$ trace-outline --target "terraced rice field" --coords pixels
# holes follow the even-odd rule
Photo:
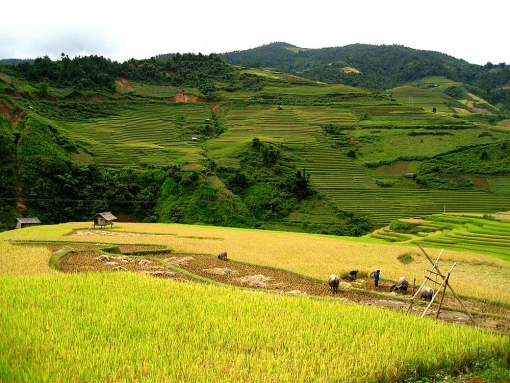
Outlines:
[[[158,102],[123,111],[120,116],[114,116],[93,122],[67,123],[66,128],[73,137],[89,144],[97,161],[107,166],[137,166],[141,163],[160,165],[165,165],[172,162],[192,162],[200,158],[201,147],[191,140],[190,130],[204,123],[206,119],[210,117],[210,110],[206,104],[199,103],[185,104],[177,104]]]
[[[462,140],[453,134],[444,137],[440,135],[409,137],[408,131],[432,124],[440,129],[447,129],[450,123],[459,125],[458,119],[447,119],[404,105],[389,104],[385,101],[373,100],[355,106],[340,102],[329,105],[309,106],[289,105],[280,110],[277,104],[234,102],[223,105],[223,120],[227,131],[218,137],[207,140],[199,135],[197,143],[190,140],[193,133],[212,115],[212,105],[204,103],[145,102],[125,109],[119,115],[88,122],[66,123],[65,128],[71,136],[89,145],[97,161],[105,165],[115,167],[128,166],[200,163],[205,160],[204,151],[219,163],[227,161],[230,166],[235,163],[235,154],[256,137],[262,141],[283,144],[301,158],[295,166],[305,168],[314,186],[342,210],[367,216],[378,227],[402,217],[454,211],[487,213],[507,210],[509,206],[508,198],[481,190],[468,192],[427,190],[412,184],[381,188],[361,162],[347,157],[344,149],[334,147],[336,138],[324,136],[323,127],[329,124],[351,128],[345,132],[356,140],[384,140],[376,146],[381,152],[363,153],[365,160],[372,161],[383,155],[389,158],[407,154],[406,140],[423,140],[426,147],[425,154],[431,155],[482,140],[489,142],[500,133],[495,132],[489,137],[478,138],[479,131],[463,130]],[[506,190],[506,180],[495,179],[493,183],[503,185],[498,189]],[[376,129],[385,129],[384,135]]]

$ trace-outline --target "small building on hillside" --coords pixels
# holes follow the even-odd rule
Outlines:
[[[22,228],[33,226],[36,226],[41,224],[40,220],[37,218],[17,218],[16,220],[16,224],[15,229]]]
[[[110,227],[113,227],[113,221],[117,219],[111,212],[101,212],[94,215],[93,220],[94,227],[95,229],[97,225],[101,228],[104,228],[105,226],[110,225]]]

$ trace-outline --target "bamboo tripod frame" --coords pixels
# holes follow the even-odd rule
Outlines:
[[[419,243],[418,246],[432,265],[419,289],[418,288],[411,299],[410,305],[407,312],[410,312],[415,299],[422,288],[428,280],[432,282],[440,285],[427,306],[421,316],[423,318],[442,289],[443,293],[435,317],[437,319],[439,315],[443,301],[447,286],[467,314],[473,323],[476,324],[474,318],[450,285],[449,280],[451,274],[456,264],[455,262],[450,269],[446,274],[441,273],[438,266],[440,258],[442,254],[444,249],[440,253],[435,261],[428,255],[422,246]],[[433,274],[438,276],[442,279],[442,283],[437,282],[429,277]]]

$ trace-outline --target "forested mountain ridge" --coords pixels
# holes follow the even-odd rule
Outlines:
[[[0,230],[12,228],[16,217],[36,216],[44,223],[88,220],[97,211],[110,210],[123,218],[149,222],[173,222],[300,231],[341,235],[363,235],[374,226],[385,225],[398,217],[436,212],[445,207],[462,211],[490,213],[507,209],[510,192],[510,143],[505,112],[479,97],[472,86],[441,76],[429,76],[383,92],[316,81],[287,72],[235,66],[225,62],[220,55],[173,54],[119,63],[97,56],[72,58],[63,55],[56,62],[46,57],[11,65],[0,65],[0,170]],[[359,70],[351,66],[352,75]]]
[[[200,82],[206,77],[218,76],[218,68],[226,67],[220,63],[222,59],[230,64],[243,66],[249,68],[273,68],[305,78],[331,84],[345,84],[377,92],[383,92],[410,82],[418,82],[423,78],[431,76],[443,76],[453,81],[463,83],[466,88],[489,102],[503,112],[510,112],[510,66],[505,63],[487,63],[482,66],[439,52],[413,49],[400,45],[383,45],[353,44],[344,46],[315,49],[300,48],[284,42],[276,42],[248,50],[228,52],[220,54],[198,55],[175,53],[163,54],[144,60],[129,60],[122,63],[113,62],[109,59],[97,56],[70,58],[63,53],[60,60],[52,62],[47,56],[33,60],[7,59],[0,60],[0,64],[15,64],[24,69],[27,78],[35,81],[39,77],[43,76],[52,81],[57,80],[51,73],[56,73],[56,65],[60,64],[64,69],[60,75],[58,81],[80,87],[91,87],[91,83],[81,85],[80,80],[91,75],[83,76],[84,70],[81,66],[88,65],[87,72],[96,67],[95,84],[114,89],[114,80],[120,76],[151,82],[160,82],[169,83],[170,77],[173,85],[182,84],[197,79],[196,68],[183,69],[190,64],[190,57],[198,66],[213,62],[216,69],[200,70]],[[43,72],[35,73],[31,70],[34,61]],[[179,73],[181,76],[167,76],[170,72]],[[91,57],[97,62],[90,67]],[[183,61],[186,64],[177,70]],[[196,73],[190,76],[190,69]]]
[[[299,75],[314,80],[329,83],[340,83],[379,92],[430,76],[443,76],[466,85],[475,93],[484,98],[501,110],[510,111],[510,67],[504,63],[491,63],[481,66],[438,52],[413,49],[399,45],[378,45],[356,44],[338,47],[315,49],[303,49],[280,41],[248,50],[229,52],[221,55],[228,63],[250,67],[259,67],[272,68]]]

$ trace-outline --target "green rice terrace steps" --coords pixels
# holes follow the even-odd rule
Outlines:
[[[423,243],[433,247],[447,247],[451,249],[471,251],[475,251],[505,260],[510,262],[510,216],[507,212],[505,219],[498,218],[501,214],[493,216],[482,214],[478,217],[464,214],[459,215],[437,214],[427,216],[420,219],[400,220],[412,225],[403,230],[396,226],[393,230],[388,227],[381,228],[372,232],[370,237],[391,242]]]
[[[297,154],[308,160],[305,166],[301,163],[296,165],[305,168],[313,185],[332,200],[340,209],[368,216],[375,225],[380,226],[389,224],[393,220],[405,217],[438,213],[446,211],[486,213],[492,211],[502,211],[508,208],[510,201],[507,197],[494,195],[480,191],[465,191],[431,190],[414,187],[400,187],[382,188],[375,183],[374,179],[367,174],[361,164],[350,158],[336,149],[330,147],[321,142],[317,141],[313,143],[307,143],[306,147]]]

